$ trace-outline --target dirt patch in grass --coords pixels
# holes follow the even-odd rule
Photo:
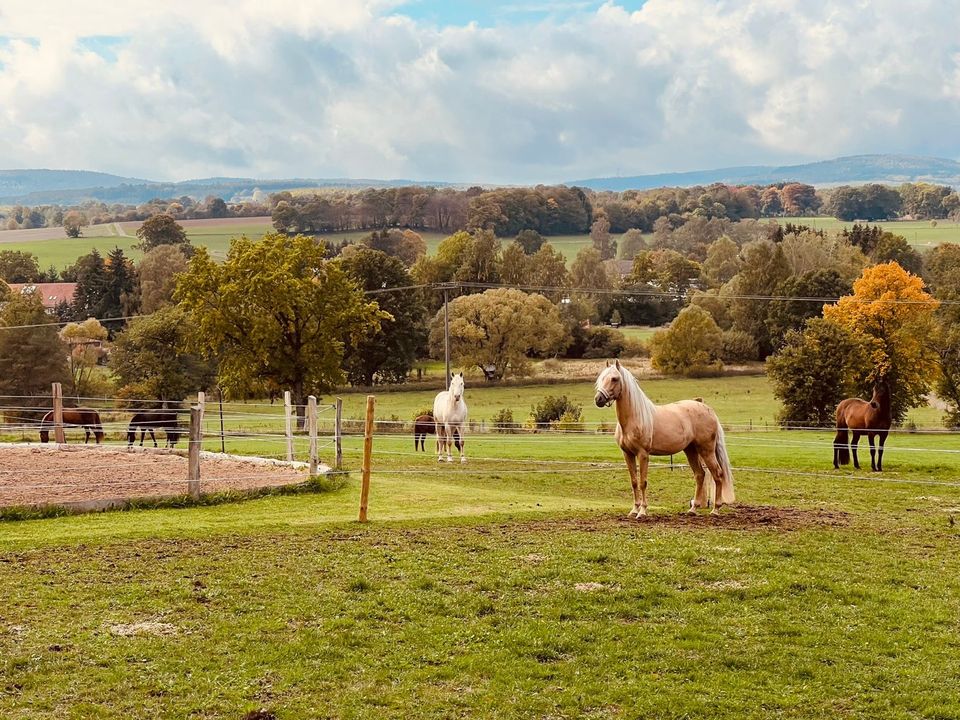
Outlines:
[[[142,499],[187,494],[187,457],[169,452],[102,445],[98,446],[4,445],[0,447],[0,507],[63,505],[122,499]],[[201,462],[201,493],[246,490],[297,483],[307,479],[307,473],[287,465],[269,464],[225,456],[213,457],[204,456]]]

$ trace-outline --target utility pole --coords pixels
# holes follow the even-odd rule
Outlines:
[[[449,391],[451,377],[450,370],[450,355],[449,332],[448,303],[448,288],[444,287],[443,291],[444,297],[444,340],[445,362],[445,389]]]

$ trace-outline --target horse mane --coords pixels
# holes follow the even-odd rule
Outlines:
[[[626,395],[625,399],[633,417],[637,420],[644,444],[648,446],[652,441],[654,418],[656,411],[656,406],[645,394],[634,376],[627,368],[622,365],[619,368],[622,380],[622,388],[621,393]]]

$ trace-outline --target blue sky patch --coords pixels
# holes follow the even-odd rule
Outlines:
[[[583,13],[593,13],[605,3],[601,0],[485,0],[410,0],[395,10],[395,14],[407,16],[415,20],[435,24],[439,26],[464,26],[472,22],[485,27],[534,23],[549,19],[561,20]],[[639,9],[645,0],[620,0],[617,5],[631,11]]]
[[[112,63],[116,62],[118,48],[126,42],[128,39],[120,36],[113,36],[104,35],[100,36],[88,36],[77,39],[77,45],[83,49],[95,53],[108,62]]]

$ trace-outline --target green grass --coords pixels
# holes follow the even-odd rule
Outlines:
[[[639,340],[644,342],[648,341],[659,328],[646,326],[630,326],[620,326],[618,329],[629,339]]]
[[[960,527],[948,521],[960,511],[960,457],[953,436],[894,434],[888,442],[883,475],[830,468],[830,432],[732,432],[727,435],[741,509],[690,519],[680,513],[693,489],[689,469],[654,466],[650,476],[651,521],[627,521],[630,490],[618,448],[608,435],[468,435],[468,464],[437,464],[431,453],[414,453],[408,435],[375,437],[369,525],[356,524],[361,438],[345,439],[345,464],[354,474],[342,489],[211,506],[130,511],[0,523],[0,718],[235,718],[262,706],[280,717],[601,717],[957,717],[960,701],[951,689],[960,670]],[[707,395],[726,421],[769,411],[768,391],[761,377],[644,382],[658,399]],[[546,388],[467,388],[473,415],[503,402],[520,410]],[[431,393],[380,393],[377,410],[407,411]],[[346,415],[357,415],[363,395],[345,395]],[[587,409],[589,382],[568,388]],[[228,411],[265,411],[274,409],[229,404]]]
[[[879,224],[886,230],[902,236],[919,251],[943,243],[960,243],[960,224],[944,219],[936,221],[935,227],[931,221],[882,221],[868,224]],[[850,228],[854,223],[826,217],[797,217],[780,219],[781,225],[789,222],[803,224],[830,232],[839,232],[845,227]]]

